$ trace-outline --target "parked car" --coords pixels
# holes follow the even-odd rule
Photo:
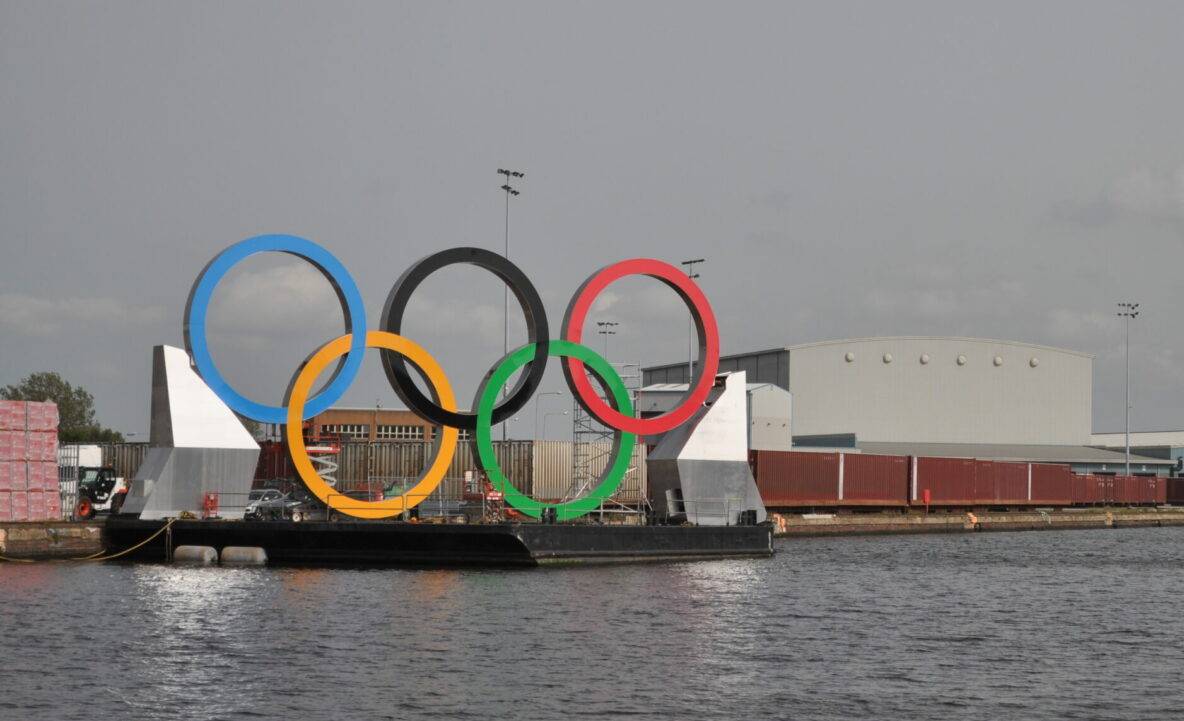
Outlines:
[[[290,520],[296,522],[307,520],[316,515],[323,514],[323,507],[311,498],[304,495],[292,494],[284,494],[274,489],[258,489],[250,493],[247,506],[244,510],[244,519],[256,521],[271,520]]]

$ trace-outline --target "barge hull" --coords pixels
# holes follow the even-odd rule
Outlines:
[[[772,529],[768,526],[742,527],[703,527],[498,524],[419,524],[388,522],[263,522],[176,520],[169,530],[124,556],[133,560],[166,561],[169,549],[182,545],[211,546],[219,551],[228,546],[256,546],[264,549],[272,565],[306,565],[535,567],[542,564],[627,562],[772,556]],[[125,552],[160,530],[166,522],[114,517],[108,520],[102,531],[107,554]]]

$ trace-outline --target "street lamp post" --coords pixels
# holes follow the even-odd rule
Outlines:
[[[547,419],[553,416],[567,416],[567,410],[561,413],[557,411],[553,413],[542,413],[542,439],[547,440]]]
[[[693,369],[697,341],[693,317],[690,321],[689,353],[687,382],[689,389],[692,383]],[[694,272],[694,266],[706,261],[702,258],[681,261],[681,265],[686,266],[688,278],[693,280],[698,279],[700,275]]]
[[[1139,315],[1139,303],[1120,302],[1116,305],[1120,308],[1117,315],[1125,319],[1125,435],[1125,475],[1130,476],[1130,385],[1129,362],[1129,337],[1130,321]]]
[[[538,413],[539,409],[539,400],[541,396],[552,395],[560,396],[564,393],[557,391],[550,392],[543,392],[535,395],[534,429],[533,430],[537,438],[539,434],[539,417]]]
[[[517,196],[521,193],[509,184],[512,179],[526,177],[523,172],[499,168],[497,173],[505,176],[506,182],[500,187],[505,193],[505,224],[504,247],[504,256],[508,261],[509,214],[510,200],[511,196]],[[508,353],[508,284],[503,290],[503,357]],[[504,421],[501,425],[502,433],[502,440],[506,441],[506,426]],[[509,389],[503,388],[502,392],[503,398],[507,395]]]
[[[597,325],[599,329],[597,334],[604,336],[604,354],[605,360],[608,360],[608,336],[616,334],[616,331],[612,329],[619,325],[619,322],[605,321],[598,321]]]

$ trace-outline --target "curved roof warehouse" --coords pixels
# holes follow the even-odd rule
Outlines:
[[[1091,448],[1093,355],[1075,351],[1012,341],[955,337],[880,337],[817,342],[721,357],[720,372],[746,370],[749,383],[772,383],[790,391],[793,398],[792,431],[795,445],[856,446],[868,452],[1070,461],[1096,470],[1120,460],[1122,455]],[[686,382],[688,365],[684,362],[643,368],[643,385]],[[1156,467],[1162,460],[1144,459]]]

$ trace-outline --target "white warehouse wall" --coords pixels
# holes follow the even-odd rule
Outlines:
[[[903,337],[832,341],[789,347],[789,384],[793,397],[793,435],[855,433],[859,441],[1086,445],[1091,441],[1092,355],[1049,347],[988,339]]]

